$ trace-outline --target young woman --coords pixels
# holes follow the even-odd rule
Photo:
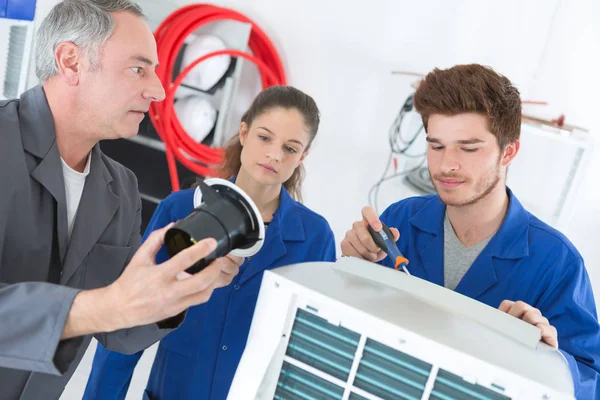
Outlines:
[[[245,347],[264,271],[300,262],[317,261],[335,261],[335,245],[333,233],[325,219],[298,202],[304,172],[302,164],[317,133],[319,122],[319,111],[313,99],[295,88],[277,85],[261,92],[243,116],[239,131],[226,148],[222,176],[233,181],[249,195],[256,204],[266,225],[265,241],[260,251],[240,267],[240,272],[229,286],[216,290],[206,304],[188,309],[184,323],[160,342],[144,398],[155,400],[190,399],[226,399],[231,383]],[[98,345],[84,399],[124,399],[136,364],[142,353],[127,355],[111,352]],[[193,189],[175,192],[160,203],[145,234],[185,217],[193,210]],[[158,253],[157,258],[167,259],[164,248]]]

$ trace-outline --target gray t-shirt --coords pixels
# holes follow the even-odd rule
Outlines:
[[[491,239],[493,235],[470,247],[465,247],[457,237],[446,214],[444,222],[444,286],[449,289],[454,290],[473,263]]]

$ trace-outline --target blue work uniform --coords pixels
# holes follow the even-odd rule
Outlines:
[[[582,257],[566,237],[525,210],[508,188],[509,204],[507,214],[500,228],[483,250],[459,283],[455,291],[493,307],[497,308],[503,300],[522,301],[538,309],[558,331],[559,348],[567,360],[574,380],[576,398],[582,400],[600,399],[599,373],[600,369],[600,329],[592,290]],[[397,228],[401,234],[397,247],[409,261],[408,269],[411,274],[444,287],[444,220],[446,206],[437,195],[405,199],[392,205],[379,217],[386,225]],[[380,263],[392,267],[392,262],[387,258]]]
[[[336,261],[334,234],[324,218],[292,199],[287,191],[282,187],[279,206],[267,228],[264,245],[257,254],[245,260],[239,273],[227,287],[216,289],[207,303],[190,308],[183,324],[160,342],[150,375],[145,398],[156,400],[189,399],[217,400],[226,399],[232,381],[245,347],[264,271],[296,263],[314,261]],[[99,344],[83,399],[124,399],[135,367],[143,352],[127,355],[109,351]],[[146,231],[146,236],[154,230],[185,217],[193,210],[193,190],[184,190],[172,194],[159,204]],[[168,257],[164,248],[157,253],[157,262],[165,261]]]

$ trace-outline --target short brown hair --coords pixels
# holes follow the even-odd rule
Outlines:
[[[476,64],[458,65],[448,69],[435,69],[426,76],[420,83],[414,97],[415,108],[421,115],[426,132],[429,117],[434,114],[438,114],[450,116],[465,113],[478,113],[487,117],[490,131],[496,136],[500,149],[503,150],[508,144],[518,140],[520,136],[521,122],[521,101],[518,89],[514,87],[509,79],[495,72],[492,68]]]

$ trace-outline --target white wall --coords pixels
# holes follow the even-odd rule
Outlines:
[[[294,3],[264,0],[255,2],[231,1],[224,3],[249,15],[273,37],[285,60],[290,83],[314,96],[322,112],[322,123],[317,142],[306,163],[308,173],[304,191],[307,205],[322,213],[330,221],[339,244],[352,221],[359,217],[361,207],[367,203],[367,192],[383,172],[389,151],[387,144],[388,129],[408,93],[414,78],[390,75],[392,70],[427,72],[434,67],[447,67],[455,64],[475,62],[489,65],[510,78],[520,89],[524,99],[548,101],[549,105],[524,107],[527,113],[547,117],[556,117],[562,113],[566,114],[566,122],[588,128],[595,137],[600,131],[600,123],[596,116],[600,78],[596,72],[600,59],[600,3],[592,0],[517,1],[499,2],[459,1],[371,1],[368,6],[311,0]],[[595,182],[600,171],[600,156],[595,156],[581,190],[571,224],[565,232],[584,256],[595,288],[600,298],[600,248],[595,230],[600,222],[600,190]],[[402,191],[393,180],[381,189],[382,207],[400,197]]]
[[[600,134],[600,120],[598,114],[600,83],[600,76],[597,71],[600,63],[600,2],[593,0],[563,1],[559,5],[557,15],[548,39],[538,70],[531,85],[531,96],[540,99],[547,99],[550,103],[547,107],[537,108],[538,113],[554,117],[565,113],[566,122],[589,128],[594,138]],[[597,141],[596,151],[582,186],[580,196],[569,227],[564,233],[571,239],[583,256],[595,290],[597,304],[600,304],[600,252],[598,226],[600,226],[600,187],[597,182],[600,171],[600,142]]]
[[[322,124],[317,141],[306,163],[308,174],[304,190],[306,204],[324,215],[330,222],[339,244],[352,221],[359,217],[361,207],[367,203],[367,192],[382,173],[388,153],[387,131],[409,91],[414,78],[390,75],[392,70],[427,72],[435,66],[446,67],[459,63],[477,62],[490,65],[518,85],[525,99],[547,100],[550,106],[525,109],[542,115],[555,116],[565,112],[568,122],[589,128],[595,136],[600,132],[596,109],[600,84],[597,72],[600,43],[600,3],[595,0],[509,0],[501,2],[485,2],[474,0],[435,1],[373,0],[368,2],[323,0],[284,1],[276,0],[232,0],[214,3],[233,8],[255,20],[274,41],[285,63],[290,83],[312,95],[322,111]],[[584,256],[597,293],[600,298],[600,249],[597,228],[600,224],[600,190],[596,184],[600,163],[598,155],[593,161],[571,224],[566,232]],[[392,181],[382,194],[383,202],[390,202],[400,197],[401,190]],[[57,0],[38,0],[38,16],[43,17]],[[251,96],[250,91],[237,107],[244,109]],[[64,398],[77,398],[77,391],[66,393]],[[171,0],[171,4],[184,5],[191,1]],[[256,82],[245,82],[243,86],[256,88]],[[81,369],[89,368],[89,364],[82,364]]]

